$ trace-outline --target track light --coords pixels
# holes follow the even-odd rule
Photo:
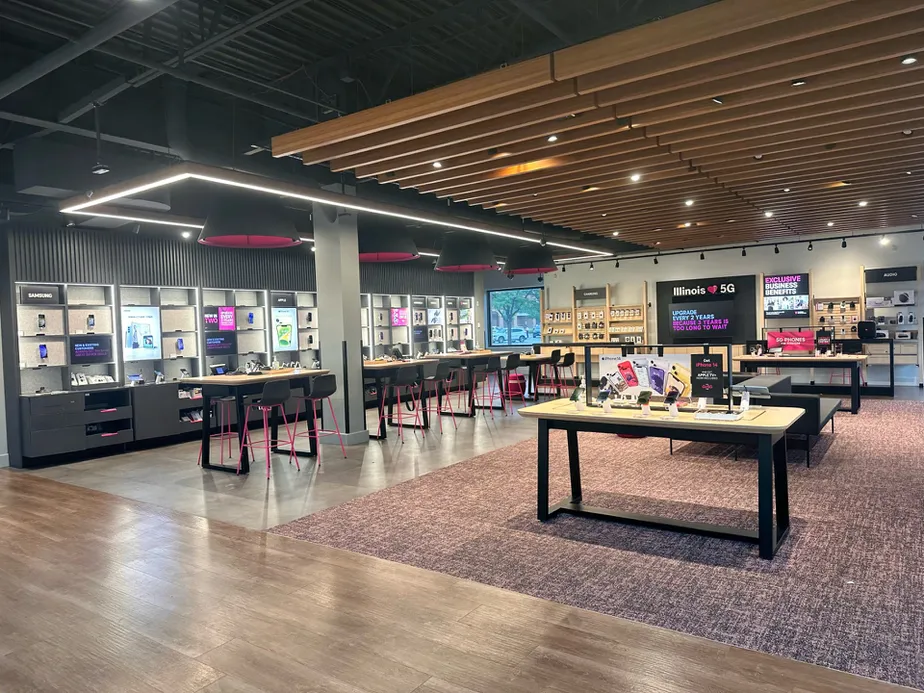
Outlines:
[[[563,273],[567,272],[566,271],[567,266],[563,264],[561,267],[561,272]]]
[[[741,252],[741,256],[744,257],[748,256],[747,255],[746,250],[745,248],[742,248]]]
[[[813,251],[813,243],[810,241],[808,245],[808,250],[809,252]]]
[[[590,271],[594,271],[595,267],[593,262],[591,262],[589,268]]]
[[[888,245],[889,241],[888,237],[886,235],[882,235],[880,238],[880,245],[884,246]]]
[[[658,263],[659,265],[659,261],[657,257],[656,256],[653,260],[653,264],[657,265]]]
[[[779,254],[780,252],[778,245],[775,244],[774,247],[774,254]]]
[[[618,269],[619,269],[620,265],[620,263],[618,259],[617,259],[615,263],[615,268]]]
[[[912,55],[907,55],[902,57],[901,62],[902,65],[909,66],[915,64],[917,60],[916,56]]]
[[[803,78],[792,79],[791,85],[794,87],[805,86],[803,85],[807,84],[807,80]]]
[[[841,248],[847,248],[847,244],[846,239],[842,239]]]
[[[720,105],[724,104],[724,97],[720,96],[716,96],[712,98],[713,102]]]
[[[700,255],[700,261],[705,260],[705,256],[703,252],[701,252]]]

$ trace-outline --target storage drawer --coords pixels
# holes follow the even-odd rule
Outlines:
[[[85,435],[85,445],[87,449],[97,448],[128,443],[134,440],[133,430],[129,429],[124,430],[90,435]]]
[[[26,402],[33,417],[44,416],[55,416],[82,412],[84,408],[84,399],[82,394],[78,393],[60,394],[21,398]]]
[[[38,458],[53,455],[83,451],[86,445],[86,436],[84,426],[59,428],[52,434],[48,431],[30,433],[23,436],[23,457]]]
[[[97,423],[122,419],[128,419],[132,418],[133,410],[131,406],[124,406],[120,407],[114,407],[97,410],[89,410],[84,413],[84,423]]]
[[[918,347],[917,343],[896,343],[895,348],[895,353],[905,355],[917,355]]]
[[[917,365],[917,355],[896,355],[894,361],[896,365]]]
[[[866,353],[873,355],[888,355],[889,351],[889,347],[888,344],[866,344],[865,347]]]
[[[873,356],[870,356],[867,361],[867,366],[874,366],[883,365],[888,366],[890,362],[888,354],[884,356],[877,355]]]

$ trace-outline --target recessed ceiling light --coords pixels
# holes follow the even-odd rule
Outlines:
[[[434,168],[438,169],[442,168],[442,163],[438,161],[434,161],[432,165]]]
[[[600,189],[599,186],[593,185],[586,185],[582,187],[582,192],[585,192],[596,191]]]
[[[631,175],[630,180],[633,182],[639,182],[641,178],[641,175],[636,173],[636,174]]]
[[[713,102],[720,105],[724,104],[724,97],[718,96],[712,98]]]
[[[901,64],[906,66],[916,64],[917,60],[916,56],[912,55],[907,55],[902,57]]]
[[[909,129],[905,129],[907,130],[903,130],[902,133],[905,136],[912,136],[914,133],[914,131]]]
[[[694,204],[694,200],[690,199],[689,199],[685,201],[685,205],[688,207],[693,206]]]
[[[607,213],[603,213],[602,212],[601,217],[606,217],[607,215]]]
[[[806,84],[807,80],[803,78],[792,79],[791,85],[794,87],[802,86]]]
[[[834,222],[833,221],[830,221],[826,223],[828,227],[832,227],[834,226]]]
[[[868,204],[868,202],[866,201],[861,201],[858,203],[859,207],[866,207]]]
[[[684,225],[685,228],[690,228],[692,225],[692,223],[690,222],[686,222]]]
[[[783,189],[784,194],[785,193],[787,193],[791,191],[791,188],[787,188],[789,187]]]
[[[558,140],[558,136],[554,134],[550,135],[547,139],[548,142],[553,143],[557,141]]]
[[[190,238],[191,234],[189,231],[185,231],[180,235],[185,239],[186,239]]]
[[[763,159],[765,155],[761,154],[757,154],[759,155],[754,155],[754,159],[759,161]]]
[[[732,223],[736,222],[736,219],[728,219],[726,223]]]
[[[660,241],[656,241],[655,245],[661,245],[661,242]]]
[[[773,216],[773,212],[771,211],[766,211],[765,210],[764,215],[766,218],[772,218]]]
[[[884,236],[881,236],[879,241],[881,246],[882,245],[886,245],[890,242],[887,236],[883,235]]]
[[[906,174],[907,175],[912,175],[912,172],[911,171],[907,171]]]
[[[611,234],[615,237],[615,236],[619,236],[620,231],[615,231]]]

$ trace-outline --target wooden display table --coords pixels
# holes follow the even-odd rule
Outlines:
[[[538,448],[537,517],[543,522],[556,514],[563,513],[618,521],[652,527],[746,541],[759,544],[760,557],[771,560],[789,532],[788,472],[786,457],[786,430],[804,414],[803,409],[775,407],[752,409],[739,421],[697,420],[692,413],[680,413],[679,418],[670,418],[664,410],[654,410],[650,417],[642,417],[640,409],[615,409],[605,414],[601,408],[591,407],[579,412],[570,400],[560,399],[519,409],[519,415],[538,419]],[[583,505],[578,432],[621,434],[702,442],[754,446],[758,451],[758,528],[754,530],[638,514]],[[567,434],[571,488],[571,498],[549,506],[549,431],[553,429],[565,430]],[[774,496],[776,517],[774,524]]]
[[[237,412],[239,447],[243,440],[246,427],[244,397],[262,394],[264,384],[269,381],[287,379],[291,381],[306,380],[314,376],[329,374],[329,370],[315,369],[278,369],[254,375],[219,375],[184,378],[178,381],[182,384],[201,386],[203,399],[202,414],[202,448],[201,465],[203,469],[232,472],[237,472],[237,465],[210,464],[211,405],[211,398],[234,396]],[[241,456],[240,474],[246,474],[250,472],[249,450],[245,447]],[[309,436],[309,452],[295,452],[301,456],[315,456],[316,439]],[[271,439],[278,440],[278,415],[273,411]],[[314,424],[312,416],[308,416],[307,421],[310,432]]]
[[[386,408],[385,381],[393,377],[398,369],[405,367],[417,367],[419,378],[423,378],[423,369],[426,365],[435,363],[434,359],[411,359],[402,361],[390,360],[373,360],[363,361],[363,379],[374,379],[376,387],[377,407],[380,420],[377,433],[369,436],[373,440],[387,440],[387,429],[386,424],[394,426],[393,413],[393,402],[387,401],[387,418],[382,416]],[[420,428],[429,429],[429,419],[427,409],[422,410],[422,424]],[[402,424],[411,427],[417,427],[417,424]]]

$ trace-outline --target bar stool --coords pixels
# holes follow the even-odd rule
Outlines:
[[[563,355],[560,364],[556,367],[556,371],[560,384],[567,388],[572,388],[577,387],[576,375],[574,369],[576,358],[575,353],[569,351]],[[567,381],[564,375],[566,369],[569,375]],[[566,392],[566,395],[571,394]]]
[[[479,374],[484,374],[484,379],[481,386],[481,397],[477,393],[477,381],[472,393],[471,405],[484,407],[485,400],[489,402],[488,407],[491,412],[492,418],[494,418],[493,402],[495,389],[498,389],[501,402],[505,415],[507,414],[506,409],[504,390],[501,384],[501,371],[500,356],[489,357],[486,364],[475,366],[471,376],[477,378]],[[491,382],[492,375],[495,380]]]
[[[265,383],[261,397],[248,405],[245,410],[244,421],[238,424],[244,426],[244,434],[241,444],[238,466],[239,475],[244,448],[249,448],[252,456],[254,448],[259,446],[265,448],[267,480],[270,478],[271,454],[271,448],[284,441],[271,440],[271,436],[269,416],[275,408],[279,408],[286,431],[286,443],[290,444],[289,460],[295,459],[296,467],[300,472],[300,467],[292,443],[292,434],[287,421],[283,405],[290,399],[290,385],[288,380],[273,380]],[[253,441],[248,423],[252,409],[262,412],[263,426],[263,440]]]
[[[426,376],[421,380],[419,400],[423,401],[426,393],[425,410],[429,415],[433,409],[431,405],[431,390],[429,386],[433,385],[432,393],[436,395],[436,404],[435,409],[439,422],[440,431],[442,434],[442,404],[443,386],[452,379],[451,364],[442,360],[437,366],[433,375]],[[450,396],[446,399],[454,427],[458,428],[454,416],[454,412]]]
[[[557,366],[561,359],[561,350],[555,349],[549,354],[549,361],[541,366],[536,385],[536,400],[538,401],[544,387],[546,390],[545,394],[549,394],[548,390],[550,387],[553,396],[557,394],[560,390],[561,385],[558,379],[558,371]]]
[[[223,457],[225,440],[228,440],[228,458],[232,460],[232,449],[233,445],[232,441],[236,440],[237,436],[231,429],[233,407],[235,403],[235,398],[230,396],[224,397],[210,398],[209,407],[216,409],[216,416],[219,422],[219,428],[220,432],[209,436],[211,444],[211,439],[216,438],[220,438],[220,457]],[[197,462],[197,466],[201,466],[202,451],[202,445],[200,441],[200,448]]]
[[[393,411],[392,420],[397,419],[398,425],[399,438],[404,442],[403,429],[403,419],[410,418],[410,410],[406,414],[402,409],[402,390],[406,389],[406,395],[405,403],[413,403],[414,422],[415,428],[413,429],[415,434],[420,423],[420,408],[416,390],[418,385],[418,371],[416,366],[405,366],[397,369],[394,374],[385,385],[386,389],[384,401],[388,399],[388,388],[392,387],[392,392],[397,401],[397,406]],[[381,428],[383,420],[388,417],[383,405],[380,415],[378,427]],[[421,434],[425,437],[422,429]]]
[[[515,353],[508,356],[502,368],[503,376],[503,381],[506,393],[506,399],[509,403],[513,412],[514,396],[520,396],[522,402],[525,406],[525,393],[526,377],[522,374],[518,373],[517,369],[521,367],[521,358],[520,354]]]
[[[297,411],[301,409],[302,402],[310,413],[313,425],[312,429],[299,433],[297,429],[297,413],[291,445],[295,457],[295,440],[301,437],[314,438],[317,442],[317,462],[319,467],[321,460],[321,451],[320,438],[327,436],[334,435],[338,437],[343,456],[347,456],[338,423],[330,397],[337,392],[336,376],[332,373],[313,377],[305,381],[304,394],[294,398],[298,404]],[[335,428],[333,431],[319,428],[316,403],[326,400],[328,404]]]

